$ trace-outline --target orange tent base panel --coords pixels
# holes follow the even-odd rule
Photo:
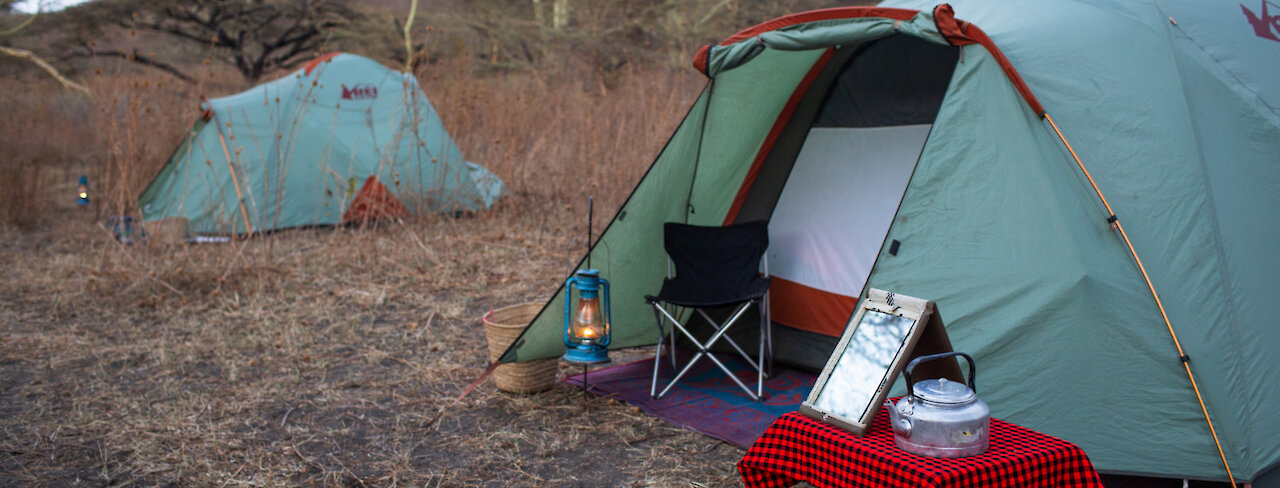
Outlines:
[[[342,218],[342,223],[375,221],[385,219],[405,217],[409,215],[407,208],[374,176],[370,176],[357,193]]]

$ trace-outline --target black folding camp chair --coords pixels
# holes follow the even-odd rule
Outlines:
[[[764,276],[761,276],[761,264],[768,246],[767,221],[756,221],[720,227],[709,227],[670,223],[664,224],[664,243],[668,258],[668,276],[657,296],[645,296],[646,300],[654,309],[659,335],[651,384],[651,397],[656,399],[666,395],[704,356],[712,361],[755,401],[762,399],[766,365],[771,363],[771,323],[768,312],[768,292],[770,281],[767,270],[767,259],[764,260]],[[753,358],[726,333],[753,305],[758,308],[760,320],[759,353]],[[697,350],[660,393],[657,389],[663,345],[669,340],[669,354],[674,369],[678,367],[675,351],[676,331],[680,332]],[[757,383],[754,390],[746,385],[711,349],[719,342],[728,343],[757,374]],[[704,339],[699,338],[672,313],[676,307],[693,310],[712,326],[712,334]],[[730,308],[734,309],[723,323],[719,323],[708,314],[705,309]],[[675,268],[675,276],[670,275],[672,263]],[[668,321],[673,325],[669,331],[665,325]]]

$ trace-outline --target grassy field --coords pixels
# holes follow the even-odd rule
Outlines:
[[[598,225],[622,203],[702,85],[693,71],[625,69],[614,78],[513,74],[481,76],[463,62],[419,73],[428,94],[468,158],[483,164],[507,181],[510,193],[494,211],[460,218],[427,215],[377,227],[292,230],[230,243],[171,247],[117,243],[100,224],[105,215],[133,211],[132,200],[195,119],[195,92],[225,90],[217,73],[200,86],[168,85],[162,76],[99,73],[87,80],[96,95],[88,100],[32,79],[5,80],[0,102],[0,131],[3,135],[0,242],[0,486],[734,486],[740,449],[666,424],[631,407],[563,386],[530,397],[499,392],[489,382],[433,420],[486,367],[485,342],[479,316],[491,308],[548,298],[581,251],[587,195],[597,196]],[[96,203],[88,208],[73,205],[75,176],[90,174]]]

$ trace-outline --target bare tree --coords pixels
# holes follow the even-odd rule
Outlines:
[[[39,8],[36,13],[30,15],[23,21],[16,26],[0,29],[0,54],[29,61],[54,78],[65,88],[77,91],[87,95],[91,94],[88,88],[65,77],[55,68],[38,55],[30,50],[15,48],[2,44],[4,38],[15,36],[31,25],[39,13]],[[0,0],[0,14],[9,14],[17,2],[16,0]]]
[[[317,55],[333,31],[358,17],[360,13],[341,0],[186,0],[179,2],[168,0],[141,0],[120,4],[117,8],[133,8],[133,12],[121,16],[121,25],[130,28],[155,32],[218,48],[222,54],[219,59],[233,66],[249,81],[255,81],[271,71],[292,68]]]

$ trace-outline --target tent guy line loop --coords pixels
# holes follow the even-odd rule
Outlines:
[[[685,202],[685,208],[684,223],[689,223],[689,216],[695,213],[694,206],[692,202],[693,193],[696,186],[697,176],[703,150],[703,143],[706,133],[707,127],[707,123],[714,94],[716,82],[715,78],[711,78],[708,82],[707,92],[699,132],[697,145],[692,172],[690,179],[689,187]]]
[[[1146,269],[1118,218],[1094,179],[1052,118],[1046,111],[1041,114],[1042,118],[1048,122],[1059,139],[1067,149],[1103,204],[1109,216],[1107,220],[1115,231],[1117,231],[1127,247],[1152,296],[1176,348],[1181,363],[1186,373],[1202,411],[1227,474],[1228,480],[1233,488],[1237,486],[1211,417],[1189,364],[1190,358],[1184,351],[1161,300]]]
[[[440,420],[444,413],[456,405],[473,391],[492,374],[501,363],[499,362],[490,362],[483,373],[476,378],[473,382],[463,389],[460,394],[453,399],[447,404],[441,407],[433,417],[423,424],[420,428],[422,430],[428,429],[434,425]]]

